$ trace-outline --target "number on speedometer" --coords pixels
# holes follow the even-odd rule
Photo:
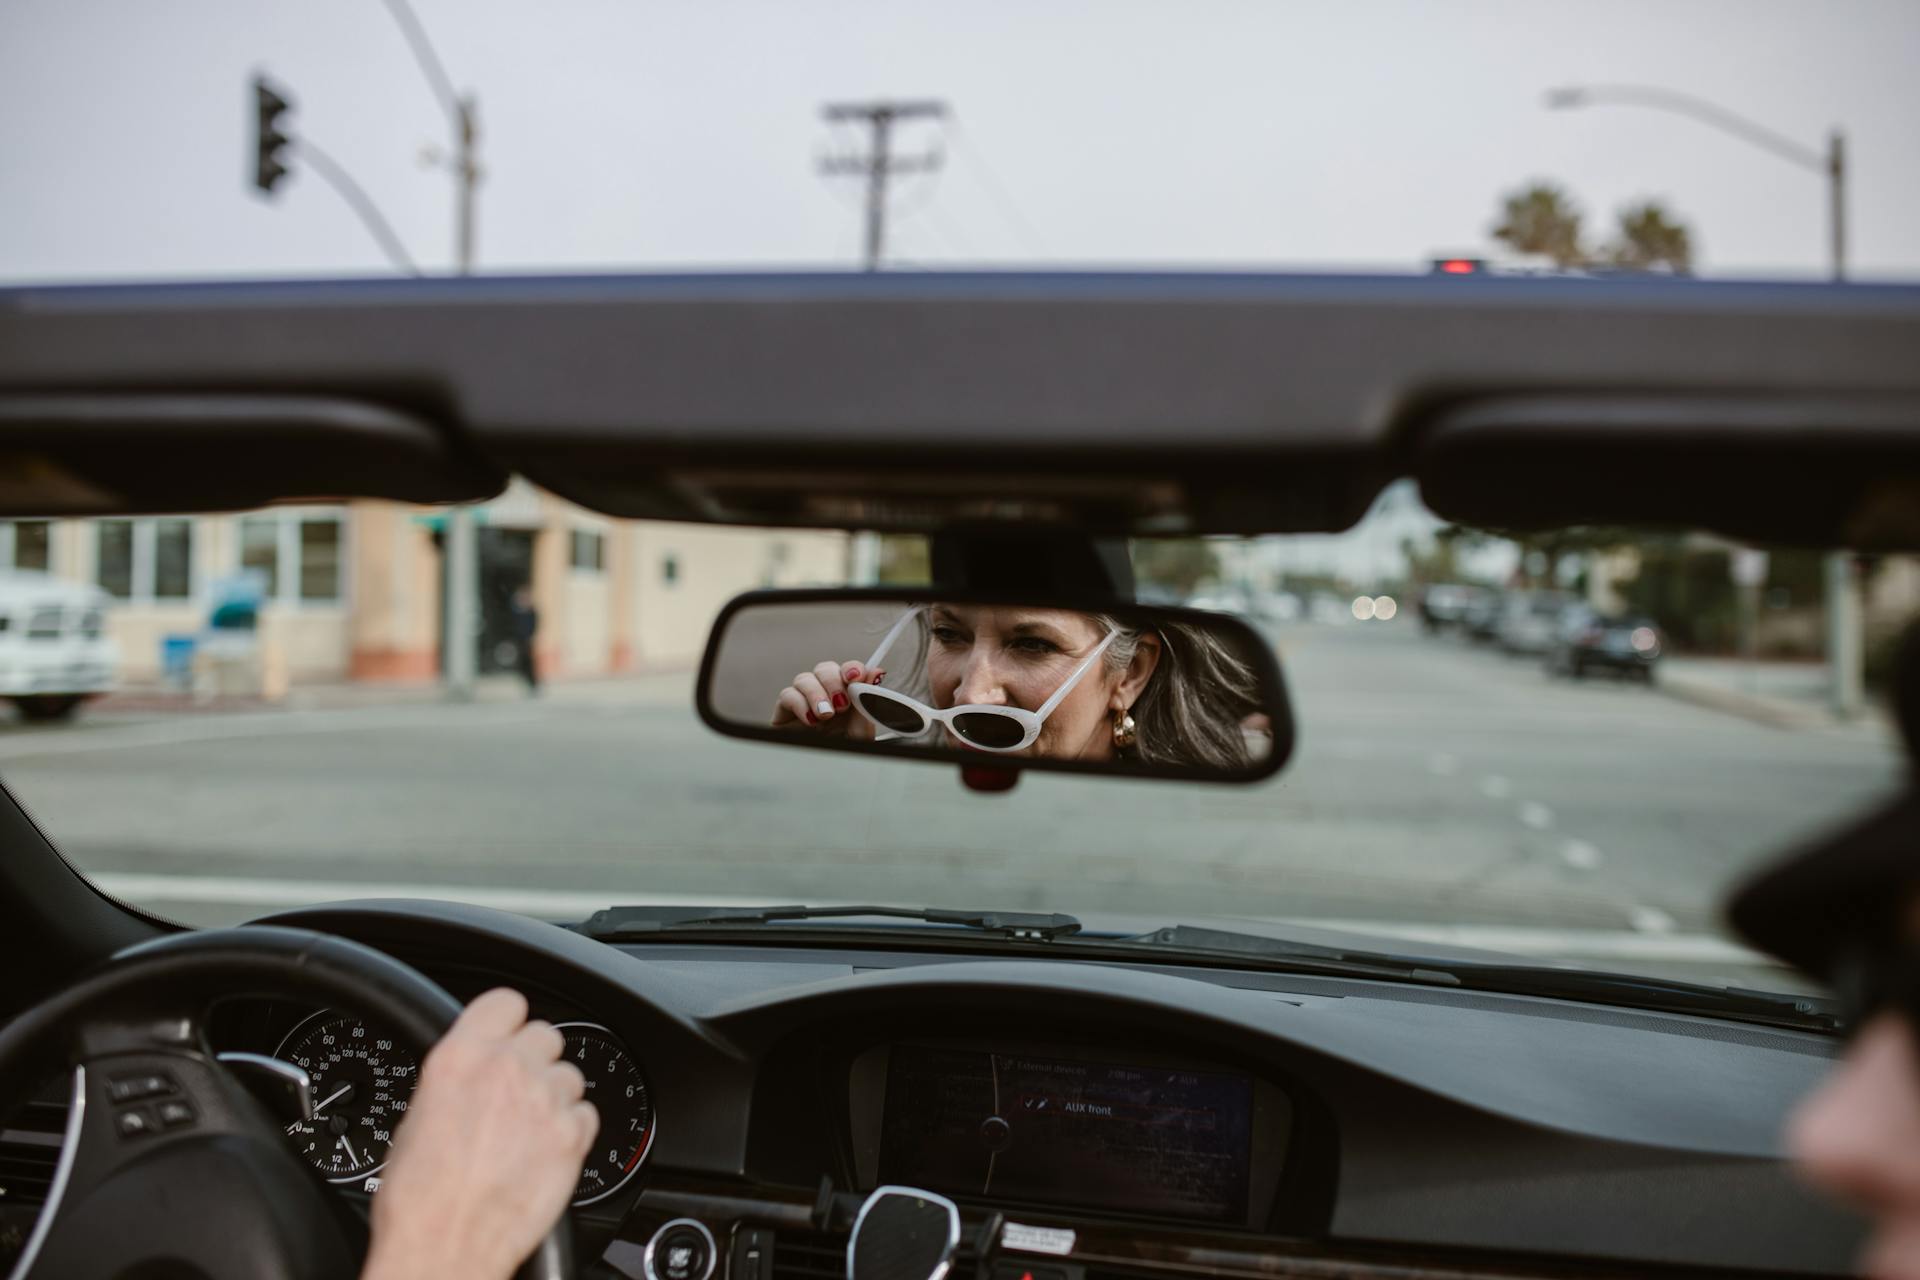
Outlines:
[[[600,1122],[573,1196],[573,1204],[584,1205],[607,1197],[626,1183],[644,1162],[655,1132],[655,1117],[647,1084],[637,1064],[607,1028],[597,1024],[577,1022],[556,1024],[565,1040],[564,1058],[580,1070],[586,1081],[585,1098],[595,1106]]]
[[[389,1031],[360,1017],[334,1010],[321,1010],[295,1027],[276,1050],[275,1056],[303,1068],[310,1076],[314,1117],[295,1121],[286,1128],[298,1154],[330,1181],[344,1183],[362,1180],[380,1169],[386,1161],[394,1129],[404,1117],[419,1073],[413,1054],[399,1047]]]

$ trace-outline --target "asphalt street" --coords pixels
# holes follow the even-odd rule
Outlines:
[[[71,727],[0,726],[0,776],[74,861],[121,895],[190,922],[230,921],[302,901],[388,892],[441,894],[568,918],[614,902],[869,901],[1133,914],[1158,923],[1221,916],[1387,923],[1410,935],[1512,945],[1542,954],[1581,949],[1553,939],[1586,939],[1596,955],[1713,956],[1720,895],[1747,867],[1894,788],[1902,765],[1884,727],[1781,729],[1608,679],[1577,684],[1549,678],[1537,664],[1421,634],[1407,621],[1275,630],[1300,722],[1295,759],[1277,779],[1245,787],[1030,775],[1004,796],[967,793],[950,767],[867,759],[720,739],[694,718],[687,679],[559,684],[538,700],[498,696],[459,706],[420,701],[329,710],[85,714]]]

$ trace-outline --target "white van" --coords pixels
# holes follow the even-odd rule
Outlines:
[[[118,665],[117,647],[105,635],[105,612],[112,599],[102,590],[35,572],[0,572],[0,697],[12,701],[26,720],[55,720],[69,717],[82,702],[113,689]]]

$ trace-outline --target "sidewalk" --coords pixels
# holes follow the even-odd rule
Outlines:
[[[91,704],[91,709],[104,712],[227,713],[250,711],[310,711],[441,704],[448,698],[439,683],[342,682],[294,686],[283,699],[271,700],[260,697],[220,697],[196,700],[192,695],[158,686],[130,687],[102,697]],[[542,684],[540,696],[557,704],[692,705],[693,671],[687,667],[616,675],[553,679]],[[472,700],[477,703],[518,702],[530,696],[517,675],[493,675],[477,679]]]
[[[1793,729],[1857,727],[1888,728],[1890,723],[1884,709],[1871,701],[1852,722],[1840,720],[1830,709],[1827,667],[1819,662],[1744,661],[1739,659],[1680,656],[1662,659],[1655,678],[1656,686],[1666,694],[1775,727]]]

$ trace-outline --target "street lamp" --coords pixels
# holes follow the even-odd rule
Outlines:
[[[1829,192],[1829,238],[1831,279],[1845,280],[1846,159],[1844,134],[1837,128],[1830,130],[1825,151],[1810,147],[1704,99],[1657,86],[1563,86],[1548,90],[1544,102],[1549,109],[1574,109],[1597,105],[1639,106],[1681,115],[1741,139],[1802,168],[1826,176]],[[1858,711],[1862,694],[1862,650],[1857,578],[1851,554],[1835,551],[1826,557],[1827,637],[1831,705],[1836,714],[1847,718]]]

